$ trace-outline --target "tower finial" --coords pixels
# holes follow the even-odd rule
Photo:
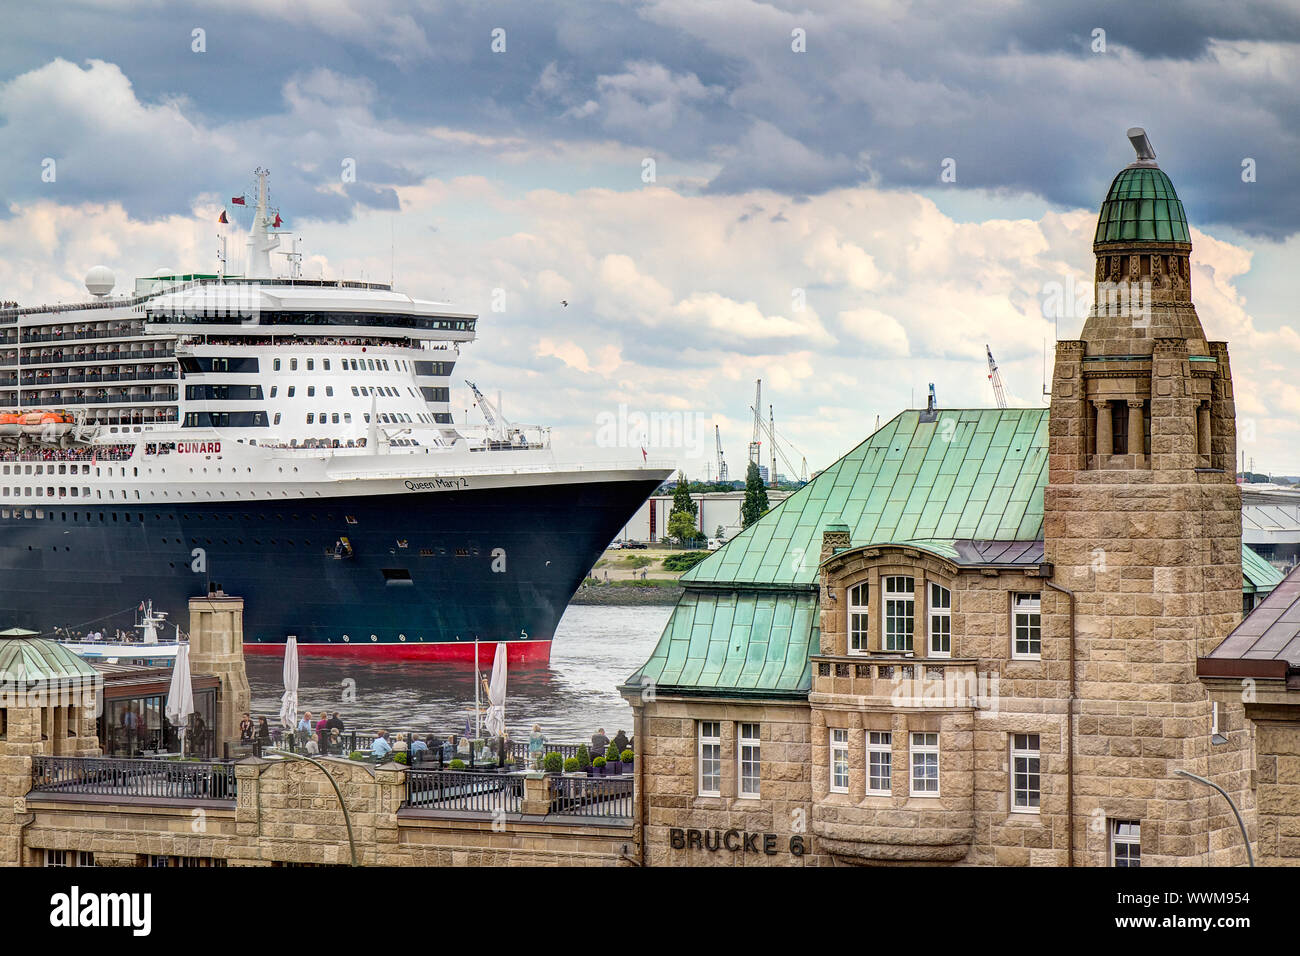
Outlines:
[[[1127,135],[1136,153],[1136,162],[1132,165],[1155,165],[1156,155],[1153,147],[1145,130],[1140,127],[1134,127],[1127,130]]]

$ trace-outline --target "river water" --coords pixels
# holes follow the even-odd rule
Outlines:
[[[550,667],[515,671],[508,676],[507,723],[512,739],[525,739],[535,722],[553,742],[583,741],[602,726],[611,739],[619,728],[632,735],[632,709],[615,690],[651,653],[673,608],[669,606],[574,606],[567,607],[553,640]],[[428,731],[441,735],[464,732],[466,720],[473,720],[474,687],[471,668],[460,664],[409,661],[365,662],[302,656],[299,669],[299,710],[337,709],[348,730]],[[273,727],[277,723],[283,689],[282,658],[259,656],[245,658],[255,716],[266,715]]]

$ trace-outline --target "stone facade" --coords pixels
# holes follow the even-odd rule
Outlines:
[[[637,820],[645,820],[643,839],[646,865],[748,866],[827,865],[831,859],[808,846],[816,843],[811,837],[813,755],[806,703],[799,701],[728,701],[664,698],[645,709],[652,714],[637,729],[639,778],[636,801]],[[700,795],[697,778],[697,728],[700,722],[717,723],[722,741],[718,795]],[[740,795],[737,736],[741,724],[758,724],[762,780],[758,799]],[[801,839],[805,852],[792,851],[792,840]],[[643,705],[638,699],[633,706],[640,711]],[[698,833],[698,843],[688,831]]]
[[[1041,552],[1033,559],[983,561],[975,541],[855,541],[837,510],[822,514],[819,645],[805,702],[774,707],[737,687],[715,699],[693,699],[685,686],[643,700],[636,686],[623,689],[641,721],[637,739],[652,779],[646,790],[647,858],[661,863],[750,861],[665,849],[672,827],[741,827],[747,818],[777,827],[788,810],[809,805],[807,862],[1105,866],[1132,851],[1147,865],[1242,865],[1247,854],[1232,811],[1215,792],[1174,773],[1184,769],[1220,784],[1244,811],[1253,841],[1275,856],[1300,846],[1294,724],[1260,727],[1273,750],[1259,768],[1260,823],[1256,826],[1254,733],[1239,698],[1222,697],[1216,713],[1196,666],[1236,625],[1241,615],[1241,501],[1235,481],[1235,410],[1227,346],[1206,340],[1191,299],[1190,242],[1145,239],[1096,242],[1096,303],[1079,340],[1058,342],[1053,382]],[[723,767],[738,761],[736,729],[741,721],[777,721],[771,732],[807,748],[808,773],[787,770],[788,749],[776,749],[781,772],[762,770],[763,805],[772,811],[737,813],[732,801],[698,796],[701,722],[721,720]],[[877,508],[902,507],[911,494],[899,491]],[[1139,205],[1125,200],[1107,214],[1128,216]],[[1222,740],[1210,742],[1214,714]]]
[[[318,767],[304,761],[250,759],[237,763],[238,797],[237,802],[130,799],[31,793],[10,802],[27,824],[20,837],[6,841],[3,865],[42,865],[46,850],[70,850],[93,854],[96,866],[141,866],[152,855],[220,862],[226,866],[350,865],[354,843],[358,866],[491,866],[534,865],[615,866],[634,864],[631,827],[549,821],[538,815],[513,815],[500,820],[402,808],[405,769],[396,763],[375,767],[342,759],[322,758]],[[8,781],[30,783],[30,769]],[[349,811],[346,821],[334,783]]]

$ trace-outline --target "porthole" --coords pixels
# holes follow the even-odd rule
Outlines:
[[[349,642],[350,640],[349,636],[345,633],[342,637],[343,642]]]

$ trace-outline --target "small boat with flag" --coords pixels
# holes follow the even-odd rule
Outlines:
[[[122,634],[106,635],[101,632],[92,631],[80,639],[63,639],[58,642],[82,658],[110,663],[129,662],[146,664],[152,666],[171,666],[175,661],[181,638],[179,625],[174,625],[175,635],[173,640],[160,639],[160,632],[166,625],[167,612],[155,611],[151,600],[142,602],[138,610],[138,620],[133,629],[140,631],[139,636]]]

